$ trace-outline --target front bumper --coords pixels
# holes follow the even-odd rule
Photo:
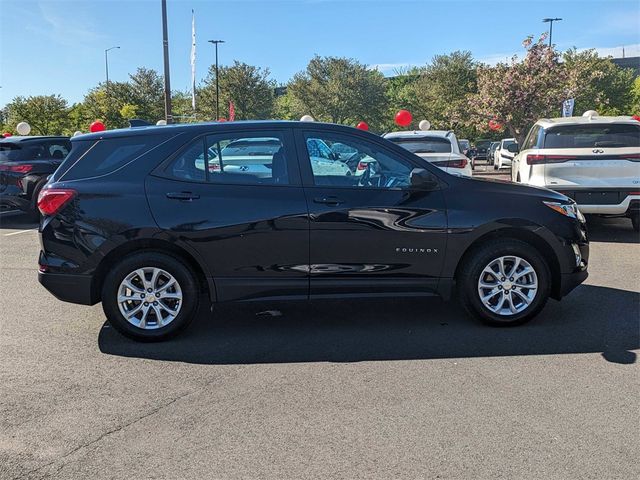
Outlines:
[[[585,281],[588,277],[588,272],[585,268],[585,270],[580,271],[561,275],[560,293],[560,297],[564,297],[568,294],[579,285]]]
[[[92,275],[87,275],[56,273],[39,272],[38,277],[39,282],[51,293],[59,300],[72,303],[87,305],[94,305],[98,301],[92,293]]]

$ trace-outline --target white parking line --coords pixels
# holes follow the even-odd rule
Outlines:
[[[10,233],[4,234],[5,238],[7,236],[11,236],[28,232],[33,232],[38,230],[36,229],[26,229],[28,230],[23,230]]]

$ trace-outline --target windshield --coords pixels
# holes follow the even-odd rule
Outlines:
[[[423,153],[451,153],[451,144],[448,139],[437,137],[421,137],[419,138],[388,138],[393,142],[399,145],[409,151],[416,154]]]
[[[477,144],[477,148],[485,149],[489,148],[492,142],[490,141],[479,141]]]
[[[503,140],[501,149],[502,148],[506,149],[507,148],[511,145],[513,145],[517,143],[513,140]]]
[[[628,124],[591,124],[587,125],[570,125],[554,127],[546,132],[544,148],[584,148],[607,147],[611,148],[640,147],[640,126]]]

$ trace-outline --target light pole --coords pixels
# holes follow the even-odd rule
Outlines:
[[[164,73],[164,85],[165,107],[165,119],[168,124],[173,123],[171,100],[170,77],[169,61],[168,38],[167,15],[167,9],[166,0],[161,0],[162,19],[163,41]]]
[[[219,85],[218,62],[218,44],[226,42],[223,40],[209,40],[208,42],[215,45],[215,65],[216,87],[216,120],[220,118],[219,113]]]
[[[106,84],[106,90],[107,96],[108,98],[109,80],[108,57],[108,52],[111,50],[116,49],[120,49],[120,46],[114,46],[107,49],[105,49],[105,64]]]
[[[553,22],[556,21],[560,21],[563,19],[561,18],[545,18],[541,21],[543,21],[543,23],[548,23],[550,24],[549,31],[549,47],[553,46],[552,45],[552,36]]]

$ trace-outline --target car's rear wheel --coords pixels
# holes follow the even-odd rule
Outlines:
[[[155,341],[164,340],[176,335],[192,321],[197,311],[199,292],[197,281],[190,269],[174,257],[158,252],[146,252],[127,256],[111,270],[105,279],[102,291],[102,301],[104,312],[112,326],[128,337],[143,341]]]
[[[516,325],[524,323],[533,318],[544,306],[548,299],[551,287],[549,269],[544,259],[531,245],[515,239],[505,239],[482,245],[474,251],[461,267],[457,280],[461,301],[466,310],[473,316],[491,325],[500,326]]]
[[[631,217],[632,225],[633,229],[637,232],[640,232],[640,214],[638,214]]]

